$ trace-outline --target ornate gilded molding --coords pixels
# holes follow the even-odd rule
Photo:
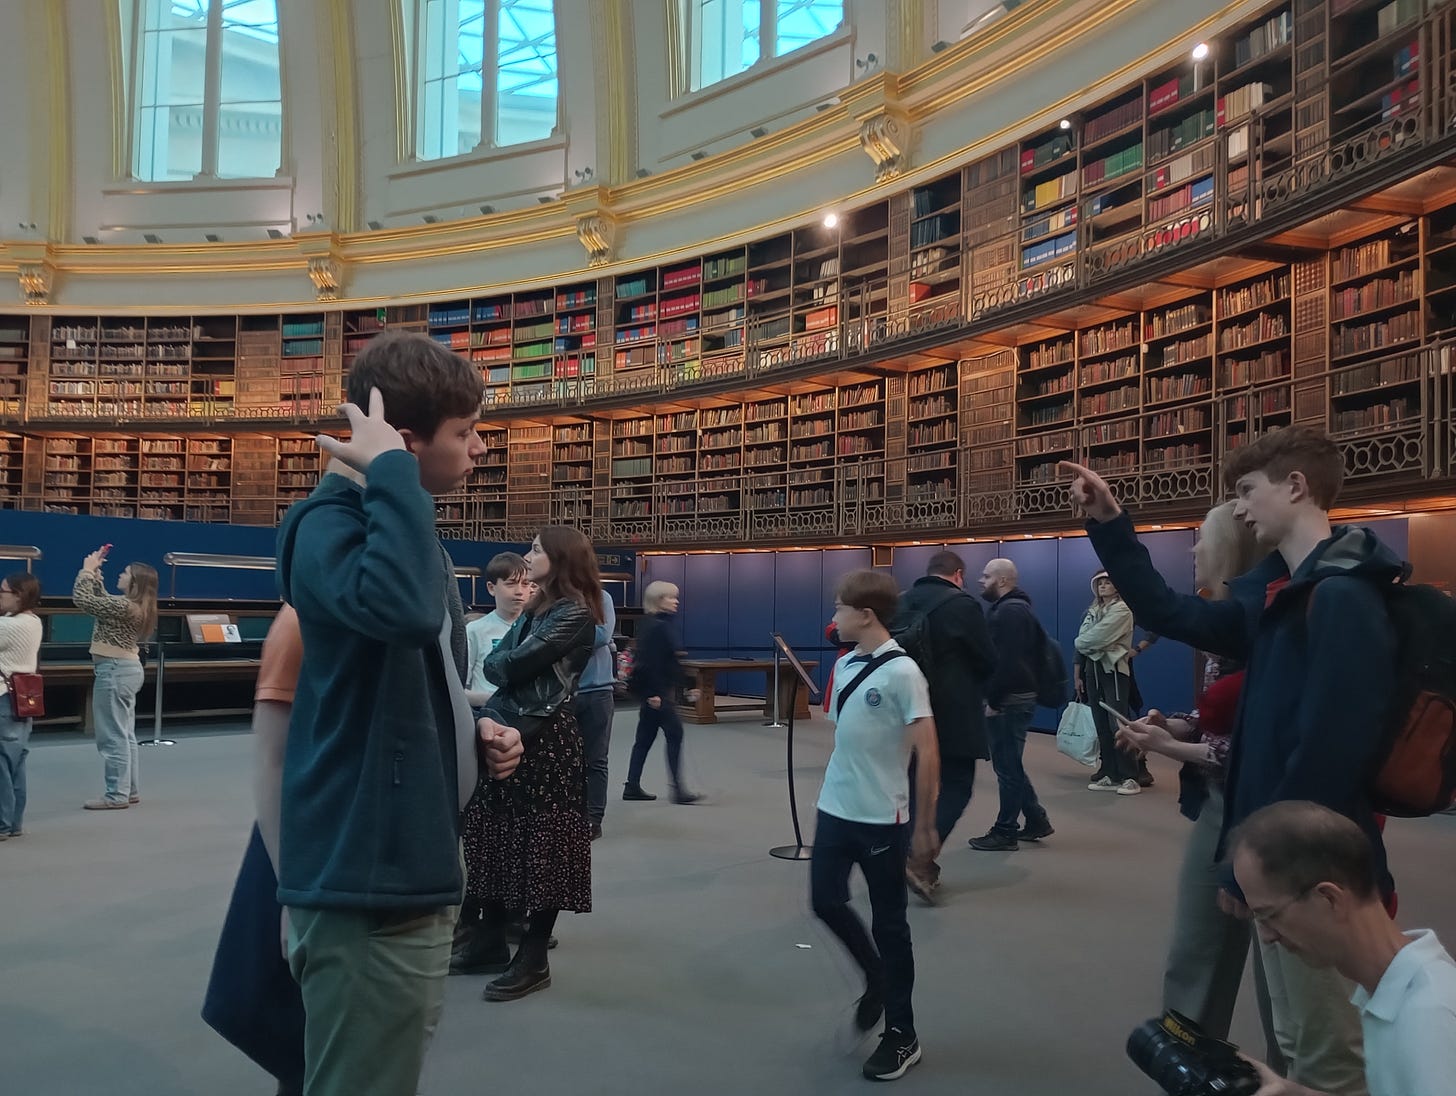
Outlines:
[[[316,299],[320,302],[332,302],[338,300],[342,289],[345,267],[340,260],[332,256],[325,256],[308,259],[308,274],[314,286]]]
[[[54,269],[47,261],[19,262],[17,269],[19,284],[28,306],[44,306],[49,304],[54,281]]]
[[[909,165],[909,153],[913,130],[907,113],[896,108],[886,107],[860,121],[859,138],[862,148],[875,164],[877,184],[898,178]]]
[[[314,288],[315,300],[319,302],[334,302],[340,298],[347,278],[348,264],[339,253],[339,239],[331,233],[295,235],[294,242],[307,261],[307,273]]]
[[[578,238],[587,253],[589,268],[606,265],[614,261],[617,223],[614,217],[604,211],[579,216],[576,220],[576,229]]]

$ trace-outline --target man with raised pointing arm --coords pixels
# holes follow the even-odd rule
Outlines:
[[[1066,461],[1059,468],[1071,477],[1071,501],[1086,514],[1090,542],[1140,625],[1195,648],[1244,661],[1248,670],[1230,752],[1225,825],[1218,853],[1222,857],[1229,830],[1260,808],[1289,799],[1320,803],[1355,822],[1370,841],[1381,894],[1394,893],[1381,836],[1367,790],[1394,686],[1396,647],[1381,588],[1401,573],[1402,563],[1366,528],[1330,525],[1329,512],[1343,483],[1343,457],[1323,432],[1297,426],[1274,432],[1231,453],[1223,470],[1224,482],[1236,495],[1235,518],[1248,524],[1271,553],[1256,568],[1231,582],[1227,600],[1207,600],[1174,592],[1156,571],[1127,514],[1100,475]],[[1261,942],[1277,1033],[1294,1081],[1336,1096],[1364,1096],[1366,1090],[1357,1016],[1349,1003],[1350,987],[1335,971],[1312,969],[1297,957]],[[1232,912],[1247,915],[1231,872],[1221,899]]]

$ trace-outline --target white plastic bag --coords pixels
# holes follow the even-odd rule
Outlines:
[[[1100,761],[1100,749],[1091,708],[1084,704],[1074,702],[1067,705],[1061,717],[1056,736],[1057,750],[1087,767],[1096,767]]]

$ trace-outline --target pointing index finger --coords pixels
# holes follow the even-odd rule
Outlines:
[[[384,402],[382,393],[378,387],[372,387],[370,391],[368,418],[384,420]]]

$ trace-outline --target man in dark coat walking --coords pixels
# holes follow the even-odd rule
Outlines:
[[[899,625],[904,628],[920,614],[926,614],[932,665],[925,667],[941,756],[941,785],[936,811],[936,827],[943,845],[971,799],[977,760],[990,758],[986,732],[984,685],[995,671],[997,657],[980,603],[964,590],[964,562],[955,552],[937,552],[927,564],[927,573],[902,594]],[[936,862],[912,862],[907,869],[907,882],[920,899],[931,903],[939,883],[940,868]]]

